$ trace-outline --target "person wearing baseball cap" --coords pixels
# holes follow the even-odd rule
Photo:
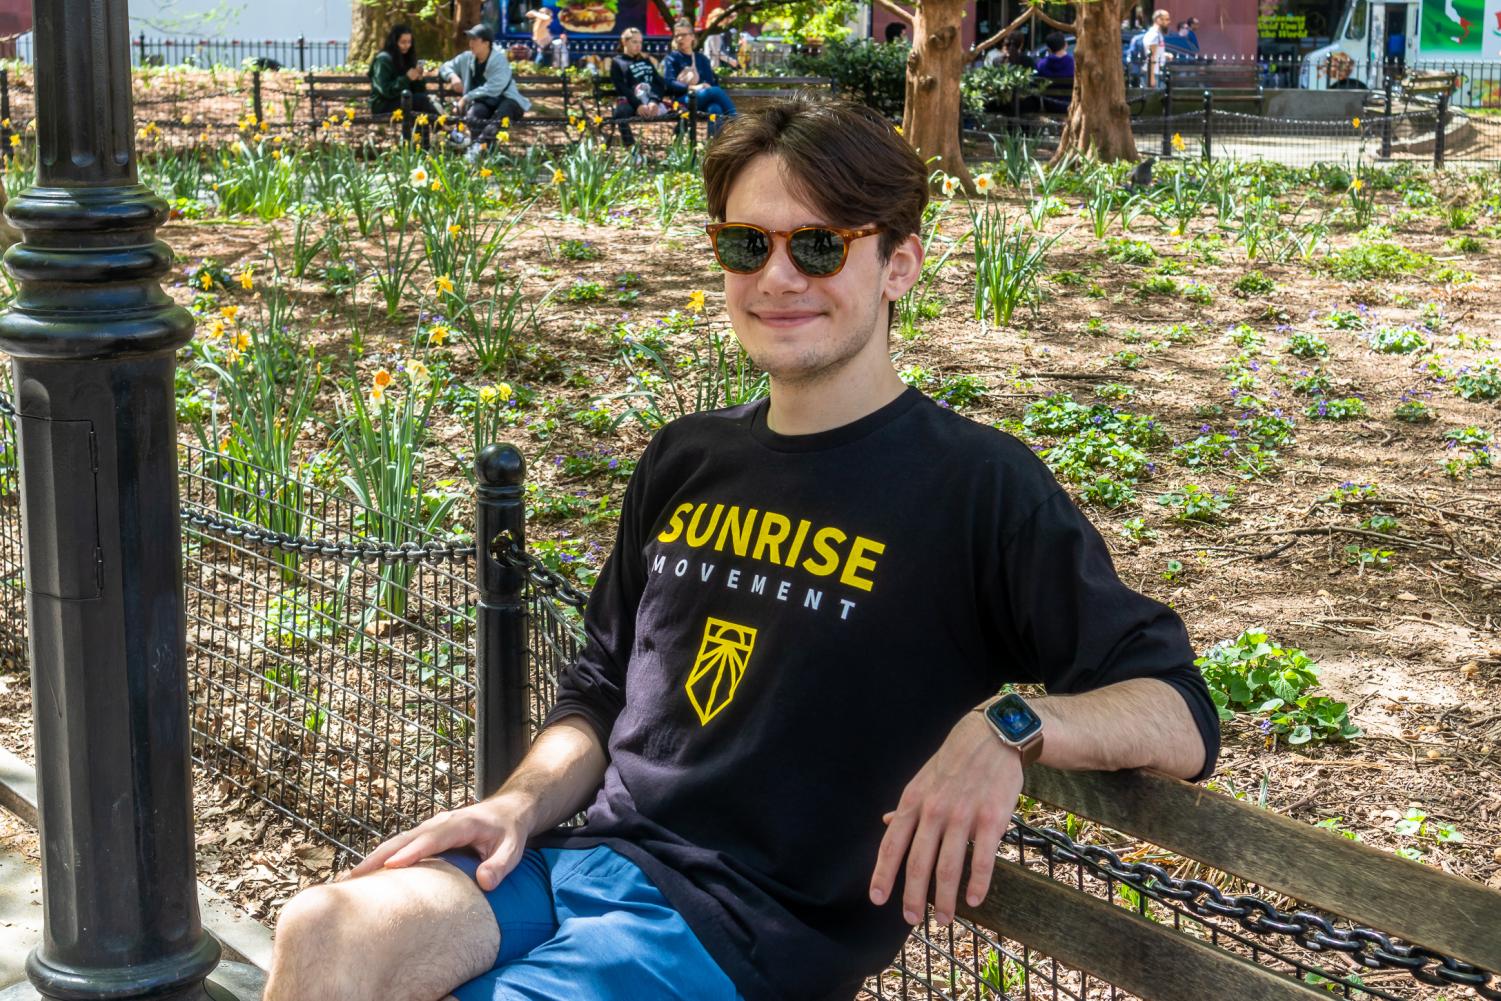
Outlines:
[[[443,64],[438,75],[443,87],[458,96],[457,111],[462,117],[471,142],[468,156],[475,160],[491,144],[506,121],[520,119],[532,104],[520,91],[506,55],[495,48],[493,28],[480,22],[467,30],[468,48]]]

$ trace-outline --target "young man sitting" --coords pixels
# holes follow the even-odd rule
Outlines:
[[[1026,444],[954,413],[902,383],[890,360],[889,331],[896,302],[920,278],[928,167],[877,112],[843,102],[780,101],[729,124],[704,157],[710,242],[725,273],[725,307],[744,350],[770,377],[770,399],[674,420],[651,440],[626,490],[614,549],[587,604],[583,652],[559,678],[556,701],[527,757],[494,796],[436,817],[378,847],[348,880],[304,891],[283,909],[266,1001],[508,1001],[579,998],[595,1001],[773,1001],[853,997],[863,979],[888,964],[931,900],[939,922],[952,920],[958,895],[979,902],[1030,763],[1068,769],[1152,768],[1181,777],[1207,777],[1218,753],[1218,720],[1179,617],[1120,582],[1103,540]],[[1007,683],[1045,685],[1047,696],[995,695]],[[583,827],[557,828],[587,804]]]
[[[506,121],[520,119],[530,107],[530,101],[520,92],[507,56],[493,46],[494,34],[488,25],[478,24],[468,29],[468,51],[458,54],[439,68],[439,80],[447,90],[458,95],[457,110],[462,117],[471,141],[468,156],[474,160],[493,142]]]

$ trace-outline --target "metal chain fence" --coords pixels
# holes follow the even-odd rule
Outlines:
[[[402,541],[372,541],[370,531],[381,515],[349,499],[194,445],[180,447],[189,688],[195,759],[204,770],[250,792],[350,857],[358,857],[384,838],[472,797],[475,752],[476,624],[475,543],[402,526]],[[1465,988],[1490,1001],[1501,998],[1501,981],[1482,970],[1276,900],[1237,890],[1230,878],[1141,844],[1087,845],[1017,817],[1001,856],[1189,935],[1348,998],[1405,999],[1436,996],[1423,985]],[[1130,998],[1117,988],[962,919],[941,927],[930,917],[914,931],[891,967],[866,982],[861,999],[1067,999]],[[534,735],[553,700],[558,672],[577,658],[586,594],[503,533],[490,543],[493,556],[526,577],[528,719]],[[25,662],[25,615],[15,411],[0,394],[0,657],[11,671]],[[1363,981],[1369,970],[1400,980]]]

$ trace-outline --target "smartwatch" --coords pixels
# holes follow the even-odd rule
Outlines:
[[[1043,746],[1043,721],[1021,695],[1012,692],[995,696],[978,706],[975,711],[980,712],[998,738],[1005,744],[1018,750],[1023,768],[1033,763],[1040,757]]]

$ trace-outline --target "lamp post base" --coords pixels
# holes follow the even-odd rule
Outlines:
[[[231,962],[221,962],[202,985],[202,990],[175,997],[170,1001],[260,1001],[266,981],[266,974],[256,967],[247,964]],[[49,1001],[28,982],[24,982],[0,990],[0,1001]]]

